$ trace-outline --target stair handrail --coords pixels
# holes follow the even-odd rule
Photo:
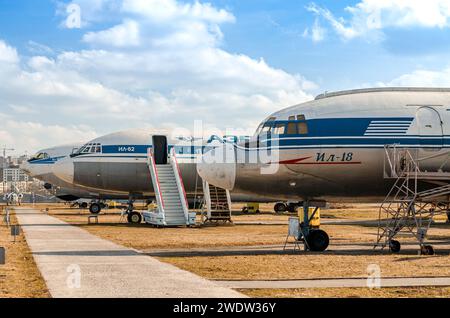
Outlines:
[[[151,176],[153,180],[153,184],[156,184],[156,187],[154,187],[154,190],[160,204],[158,204],[160,212],[164,214],[165,207],[164,200],[162,196],[159,178],[155,160],[154,157],[152,148],[148,148],[148,150],[147,154],[149,163],[148,166],[150,167],[151,171]]]
[[[181,201],[185,218],[186,224],[189,225],[189,207],[186,193],[181,173],[177,159],[175,149],[173,146],[170,152],[170,162],[174,171],[176,181],[178,188],[182,190],[181,193],[179,193],[182,197],[180,201]]]
[[[203,189],[203,193],[204,201],[207,213],[207,217],[210,218],[211,218],[212,205],[210,188],[209,183],[205,180],[203,178],[202,183]]]

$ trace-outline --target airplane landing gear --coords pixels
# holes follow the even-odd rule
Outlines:
[[[126,209],[127,219],[128,223],[135,224],[140,224],[142,220],[142,217],[140,213],[136,211],[134,211],[134,200],[130,197],[128,204],[127,211]]]
[[[324,231],[322,230],[314,229],[313,231],[312,229],[306,239],[310,250],[316,252],[322,252],[326,250],[328,248],[329,244],[329,238],[328,234]]]
[[[274,211],[277,213],[284,213],[287,209],[286,205],[283,203],[279,202],[274,205]]]
[[[434,248],[430,245],[423,245],[421,248],[421,254],[424,255],[434,255]]]
[[[101,212],[102,208],[101,204],[96,202],[94,202],[90,204],[89,209],[90,213],[93,214],[99,214]]]
[[[399,241],[395,240],[391,240],[389,243],[389,248],[392,253],[399,253],[401,249],[401,245]]]
[[[135,211],[134,211],[130,213],[129,213],[127,217],[127,221],[130,223],[135,224],[140,224],[142,220],[142,217],[140,213]]]
[[[311,225],[311,222],[314,218],[319,208],[317,205],[313,213],[310,215],[309,211],[310,203],[311,202],[305,201],[303,203],[303,221],[300,225],[301,233],[301,237],[298,239],[303,239],[304,243],[305,250],[316,252],[323,252],[328,248],[329,244],[329,238],[328,234],[324,231],[317,228],[313,228]]]

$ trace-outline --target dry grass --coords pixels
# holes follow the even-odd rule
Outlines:
[[[409,287],[405,288],[383,288],[379,289],[359,288],[322,288],[300,289],[268,289],[238,290],[241,292],[251,297],[262,298],[266,297],[285,298],[315,298],[317,297],[324,298],[404,298],[408,297],[415,298],[448,298],[450,295],[450,287]]]
[[[392,255],[372,251],[367,245],[373,244],[377,233],[376,227],[351,225],[325,225],[321,227],[328,233],[333,244],[327,252],[320,254],[277,254],[255,255],[251,253],[240,255],[219,254],[202,256],[195,255],[179,257],[170,254],[170,249],[219,248],[260,245],[282,245],[286,239],[287,225],[241,225],[217,227],[156,229],[145,225],[118,224],[119,214],[100,215],[100,225],[87,225],[87,216],[68,210],[55,210],[50,213],[63,220],[86,229],[93,234],[126,246],[145,251],[151,251],[157,249],[168,249],[166,256],[159,259],[211,279],[286,279],[350,277],[366,277],[368,264],[378,264],[381,268],[383,276],[401,277],[406,276],[450,276],[450,270],[448,253],[439,256],[419,257],[413,252],[408,254]],[[273,220],[287,223],[288,215],[260,214],[262,215],[239,215],[232,217],[236,221],[248,221]],[[450,233],[450,225],[441,225],[430,232],[432,238],[448,237]],[[366,215],[370,209],[374,214],[373,206],[365,205],[351,208],[355,214]],[[328,210],[329,215],[339,215],[340,211]],[[402,242],[411,241],[411,238],[402,238]]]
[[[39,298],[50,297],[44,281],[35,263],[23,234],[16,238],[16,243],[13,243],[13,239],[10,235],[10,229],[2,224],[0,227],[0,246],[5,247],[6,251],[6,265],[0,265],[0,298]],[[12,215],[12,224],[18,224],[14,215]]]
[[[379,264],[382,277],[410,277],[433,276],[450,276],[449,257],[445,256],[421,257],[406,255],[353,255],[330,255],[326,253],[321,255],[313,254],[285,255],[252,255],[201,257],[165,257],[160,259],[181,268],[211,279],[230,280],[238,279],[251,280],[292,279],[325,278],[341,278],[368,277],[367,269],[370,264]]]

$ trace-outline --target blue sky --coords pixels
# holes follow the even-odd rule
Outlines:
[[[0,144],[16,144],[18,149],[32,151],[44,146],[87,139],[116,130],[140,127],[165,127],[190,126],[195,119],[201,119],[208,125],[219,128],[254,129],[259,121],[272,112],[284,107],[310,99],[320,92],[371,86],[450,86],[450,4],[443,0],[422,1],[418,0],[301,1],[297,0],[215,0],[194,2],[187,0],[73,0],[80,10],[81,26],[73,28],[67,26],[67,7],[72,1],[46,0],[0,0],[0,64],[0,79],[6,83],[0,90],[0,119],[8,124],[0,130]],[[19,127],[27,133],[17,133]]]

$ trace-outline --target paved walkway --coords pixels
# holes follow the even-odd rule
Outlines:
[[[367,287],[368,282],[367,278],[354,278],[350,279],[317,279],[301,280],[257,281],[215,281],[225,287],[240,289],[285,289],[308,288],[344,288]],[[450,286],[450,277],[433,277],[413,278],[382,278],[380,281],[380,287],[414,287],[437,286]],[[373,283],[371,279],[370,283]]]
[[[204,297],[244,297],[242,294],[166,263],[161,262],[152,257],[140,254],[136,251],[113,243],[93,235],[84,230],[42,213],[37,210],[22,208],[15,208],[17,218],[23,229],[29,246],[39,269],[53,297],[185,297],[189,298]]]

